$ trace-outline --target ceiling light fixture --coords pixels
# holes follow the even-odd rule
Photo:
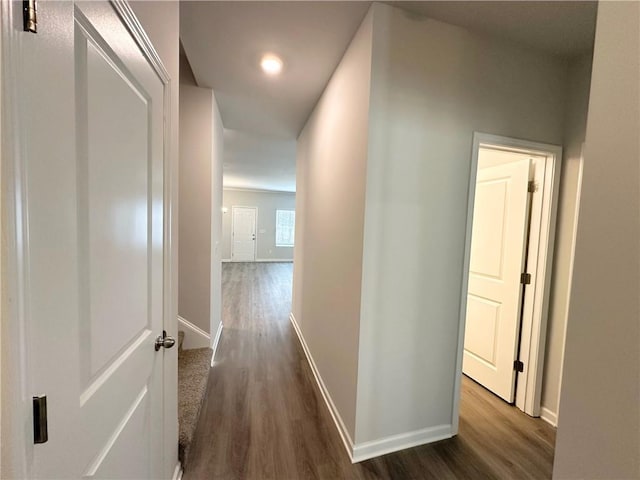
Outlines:
[[[262,69],[266,74],[271,75],[275,75],[279,74],[282,70],[283,62],[280,58],[275,55],[271,54],[267,54],[263,56],[260,64]]]

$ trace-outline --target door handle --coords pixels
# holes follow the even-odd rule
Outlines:
[[[175,340],[172,336],[167,336],[166,331],[163,330],[163,334],[162,335],[157,337],[155,343],[155,349],[156,353],[160,348],[168,348],[166,349],[173,347],[175,344]]]

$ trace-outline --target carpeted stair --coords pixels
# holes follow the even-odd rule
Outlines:
[[[178,365],[178,402],[179,424],[179,458],[184,469],[186,465],[190,445],[192,441],[206,389],[212,353],[212,349],[206,348],[183,350],[182,345],[184,338],[184,332],[179,332]]]

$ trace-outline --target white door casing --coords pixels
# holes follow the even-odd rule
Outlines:
[[[478,132],[474,132],[469,181],[468,202],[464,255],[463,279],[461,292],[456,377],[452,421],[453,430],[458,432],[462,371],[468,294],[469,272],[476,180],[480,151],[484,148],[506,152],[525,154],[534,160],[535,170],[535,191],[532,195],[530,210],[530,231],[528,240],[527,271],[532,276],[531,283],[524,290],[522,324],[520,338],[519,358],[523,363],[523,372],[518,374],[518,385],[515,401],[517,407],[531,416],[540,415],[543,370],[545,365],[545,344],[554,251],[555,227],[557,211],[562,150],[560,146]],[[492,161],[494,165],[502,162]]]
[[[236,262],[251,262],[255,261],[256,240],[256,231],[257,209],[254,207],[234,207],[232,209],[232,260]]]
[[[24,320],[28,341],[26,394],[48,396],[48,442],[31,447],[28,474],[34,478],[162,478],[163,424],[163,355],[175,355],[177,350],[154,349],[155,338],[162,333],[167,314],[164,301],[167,294],[164,268],[166,228],[165,213],[169,199],[165,194],[167,92],[170,79],[149,43],[143,45],[132,14],[126,3],[88,2],[39,2],[38,7],[39,32],[20,36],[21,65],[17,75],[21,96],[18,117],[25,133],[21,139],[20,166],[23,170],[20,213],[25,221],[21,261],[24,265]]]
[[[514,400],[515,375],[514,364],[517,354],[522,292],[520,277],[523,271],[528,221],[528,184],[530,176],[530,159],[523,154],[512,153],[519,158],[514,162],[478,170],[473,215],[466,322],[463,358],[463,372],[509,402]],[[479,155],[491,155],[491,149],[481,149]]]

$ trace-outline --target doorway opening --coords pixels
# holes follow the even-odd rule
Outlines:
[[[459,411],[460,383],[464,375],[533,418],[540,416],[540,409],[551,271],[553,255],[561,153],[561,147],[475,132],[473,141],[461,309],[455,412]]]

